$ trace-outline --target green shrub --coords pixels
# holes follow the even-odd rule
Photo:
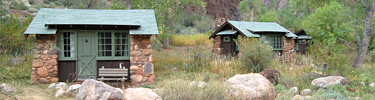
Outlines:
[[[23,19],[18,19],[18,17],[16,15],[14,18],[13,14],[11,17],[4,20],[2,20],[0,27],[0,44],[2,44],[2,49],[0,52],[0,54],[24,54],[30,52],[31,52],[35,38],[33,35],[30,35],[29,38],[25,38],[24,34],[22,33],[24,32],[31,21],[32,18],[31,17]]]
[[[12,0],[10,6],[9,7],[13,9],[22,10],[27,10],[27,8],[24,3],[20,1]]]
[[[240,58],[245,64],[245,70],[246,68],[248,72],[259,72],[268,67],[269,63],[271,62],[272,58],[271,54],[273,49],[272,48],[268,43],[262,43],[257,40],[259,39],[251,38],[239,38],[240,42],[239,49],[240,47]]]
[[[366,62],[370,63],[374,63],[375,61],[375,50],[371,50],[370,52],[369,50],[364,60]]]

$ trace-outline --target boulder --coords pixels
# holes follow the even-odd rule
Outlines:
[[[55,87],[56,85],[56,83],[51,83],[48,87],[48,89],[51,89]]]
[[[56,98],[57,98],[61,97],[65,95],[65,91],[61,88],[56,92],[55,97]]]
[[[68,86],[67,84],[63,82],[60,82],[55,85],[55,89],[59,90],[58,89],[60,88],[64,90],[65,90],[69,87]]]
[[[98,100],[107,100],[111,95],[111,93],[109,92],[105,92],[101,98]]]
[[[313,98],[310,96],[306,96],[296,95],[291,99],[294,100],[311,100]]]
[[[191,83],[190,81],[190,86],[195,86],[203,88],[203,87],[207,85],[205,82],[199,81],[192,81]]]
[[[14,92],[14,90],[10,87],[7,85],[3,83],[4,84],[0,85],[0,92],[3,92],[3,90],[5,94],[15,93]]]
[[[67,88],[66,93],[66,94],[75,96],[79,91],[78,91],[81,86],[80,84],[74,84],[76,85],[71,85],[71,86]]]
[[[301,93],[302,96],[306,96],[311,95],[312,90],[310,89],[304,89]]]
[[[295,94],[293,95],[298,94],[298,88],[297,87],[293,87],[289,89],[288,92],[288,93]]]
[[[83,82],[81,88],[80,86],[79,91],[77,95],[76,96],[76,100],[96,100],[100,98],[104,95],[105,92],[107,92],[111,93],[111,96],[107,99],[116,100],[121,100],[123,97],[123,91],[121,89],[117,88],[115,88],[104,83],[96,80],[90,79],[88,79]]]
[[[240,75],[238,74],[231,78],[226,81],[225,84],[230,86],[231,88],[227,91],[230,95],[238,97],[239,96],[240,96],[245,99],[254,100],[274,100],[276,95],[272,83],[265,78],[265,77],[258,73],[249,73],[251,74],[246,74]]]
[[[341,76],[329,76],[327,77],[323,77],[315,79],[312,81],[312,85],[318,86],[324,88],[328,88],[329,85],[335,85],[337,84],[342,85],[346,85],[348,84],[348,80],[345,78]]]
[[[266,68],[268,69],[264,69],[264,70],[260,72],[260,74],[267,78],[269,81],[275,85],[279,84],[278,83],[278,79],[280,79],[281,73],[274,69]]]
[[[162,100],[161,97],[154,92],[150,89],[146,88],[129,88],[125,90],[124,93],[124,100]]]

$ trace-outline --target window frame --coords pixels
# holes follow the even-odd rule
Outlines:
[[[283,50],[283,35],[275,34],[268,34],[263,36],[267,37],[266,38],[266,40],[273,49],[273,51],[278,51]],[[273,40],[273,41],[271,40],[272,38]]]
[[[78,40],[77,36],[78,32],[83,31],[92,32],[92,34],[95,34],[95,42],[93,43],[95,46],[96,51],[95,56],[96,56],[96,60],[130,60],[131,45],[130,41],[131,43],[130,36],[131,38],[130,31],[131,30],[58,30],[60,31],[56,32],[58,37],[57,42],[58,57],[58,61],[73,61],[77,60],[78,50],[77,44]],[[99,56],[98,40],[99,38],[98,36],[99,32],[111,32],[111,47],[114,48],[115,48],[114,41],[115,43],[115,38],[114,34],[117,32],[125,32],[126,35],[127,33],[127,40],[128,44],[127,45],[128,49],[127,56],[115,56],[115,51],[113,48],[111,52],[112,54],[112,56],[108,57],[103,57]],[[73,43],[74,48],[73,53],[76,54],[72,57],[64,57],[59,55],[64,55],[62,49],[63,51],[63,48],[61,42],[64,38],[63,37],[63,33],[66,32],[70,32],[74,34],[69,36],[73,36],[74,45]],[[127,50],[122,50],[125,51]]]
[[[97,58],[95,59],[100,60],[130,60],[130,50],[131,52],[130,45],[131,45],[130,40],[130,35],[129,30],[116,31],[112,31],[112,30],[110,31],[97,31],[96,33],[96,37],[97,41],[99,39],[98,34],[102,32],[111,32],[111,48],[114,48],[112,49],[111,50],[111,56],[99,56],[99,47],[98,49],[99,44],[97,43],[100,41],[96,42],[97,47],[96,45],[97,54],[96,52]],[[115,56],[115,51],[116,53],[115,47],[116,43],[115,45],[115,33],[119,33],[117,32],[123,33],[124,31],[126,35],[127,33],[127,39],[128,45],[127,43],[128,51],[128,56]],[[125,51],[127,50],[122,50]]]
[[[230,36],[223,36],[223,42],[230,42]]]
[[[61,61],[65,61],[76,60],[77,56],[77,32],[75,31],[59,31],[57,35],[58,35],[57,48],[58,46],[58,60]],[[72,45],[70,42],[71,49],[72,47],[74,48],[69,50],[73,53],[70,54],[76,54],[71,57],[66,57],[64,56],[65,50],[64,48],[65,44],[64,42],[63,44],[64,39],[65,39],[63,35],[64,35],[64,32],[70,32],[70,38],[74,38],[72,39],[74,43]]]

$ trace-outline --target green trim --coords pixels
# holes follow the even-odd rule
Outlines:
[[[76,60],[77,52],[77,32],[73,31],[59,31],[58,34],[58,40],[57,44],[59,48],[58,49],[58,60],[64,61],[69,60]],[[66,44],[64,43],[64,39],[65,39],[63,35],[64,32],[70,32],[70,38],[74,38],[70,41],[74,43],[69,43],[70,47],[70,49],[71,53],[69,53],[73,56],[71,57],[65,57],[65,52],[64,47]]]
[[[267,41],[268,41],[268,43],[272,46],[274,51],[278,50],[282,50],[283,48],[283,35],[277,34],[266,34],[268,35],[263,35],[261,36],[265,36]]]
[[[78,49],[77,44],[78,40],[77,36],[78,32],[93,32],[93,34],[96,34],[95,37],[96,38],[94,43],[92,44],[95,44],[95,49],[97,50],[96,55],[96,60],[130,60],[130,41],[130,35],[129,30],[121,30],[123,31],[117,30],[60,30],[56,33],[58,33],[58,41],[57,46],[58,44],[58,60],[61,61],[76,61],[77,59],[78,53]],[[99,56],[98,40],[99,38],[98,36],[99,32],[111,32],[111,43],[112,51],[111,49],[112,56],[102,57]],[[72,32],[73,34],[74,35],[70,35],[74,38],[74,45],[73,43],[74,48],[73,53],[75,54],[74,57],[64,57],[60,55],[64,55],[64,52],[60,51],[63,50],[63,45],[61,45],[61,43],[63,40],[62,36],[63,37],[62,33],[64,32]],[[129,43],[124,45],[128,47],[126,48],[129,50],[120,50],[124,52],[122,53],[128,53],[123,55],[125,56],[115,56],[115,35],[114,37],[115,32],[121,32],[121,33],[125,32],[127,35],[127,43]],[[120,39],[123,37],[119,38]],[[126,49],[125,47],[124,49]],[[128,52],[125,52],[126,51]]]

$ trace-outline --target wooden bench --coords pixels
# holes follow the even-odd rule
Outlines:
[[[119,69],[121,68],[104,68],[104,66],[101,67],[103,68],[99,68],[99,72],[97,81],[98,80],[103,81],[121,81],[122,87],[124,90],[125,79],[126,81],[129,74],[128,73],[128,69],[124,67],[125,68]]]

